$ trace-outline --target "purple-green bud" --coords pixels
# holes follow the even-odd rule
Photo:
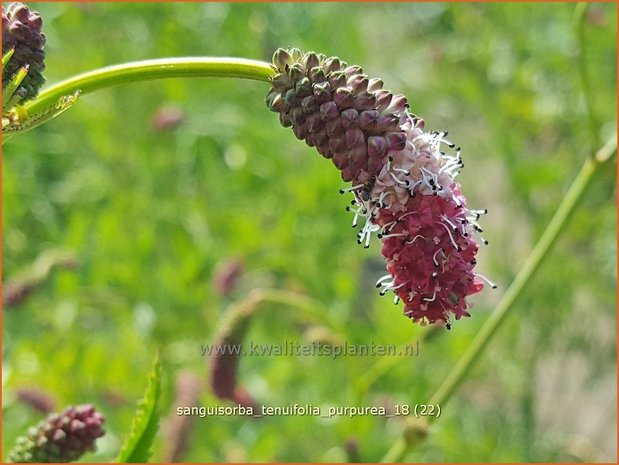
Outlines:
[[[16,72],[23,67],[27,68],[28,72],[15,93],[22,97],[22,101],[34,98],[45,81],[42,73],[45,68],[44,60],[45,56],[44,47],[46,40],[45,34],[41,30],[43,21],[40,15],[21,3],[16,2],[10,4],[6,9],[2,6],[2,51],[3,55],[13,48],[15,52],[2,71],[2,85],[4,89]]]
[[[278,49],[275,53],[272,61],[275,67],[280,71],[285,71],[288,66],[293,63],[292,57],[290,55],[286,50],[282,49]]]
[[[14,447],[7,456],[7,461],[15,463],[63,463],[75,461],[86,452],[95,450],[95,440],[104,435],[103,424],[105,420],[102,414],[96,411],[92,405],[87,404],[65,409],[62,413],[50,415],[36,426],[29,429],[27,434],[18,438]]]

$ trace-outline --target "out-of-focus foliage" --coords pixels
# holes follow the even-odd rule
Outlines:
[[[159,419],[160,415],[159,400],[161,388],[161,367],[159,355],[158,353],[153,364],[153,371],[149,374],[148,385],[143,398],[139,403],[132,424],[131,431],[127,436],[115,461],[121,463],[145,463],[149,462],[152,455],[153,444],[159,428]]]
[[[51,394],[59,406],[91,402],[106,415],[106,436],[99,441],[99,451],[84,460],[110,461],[116,456],[156,350],[161,350],[167,380],[162,397],[163,413],[175,415],[173,385],[180,370],[191,370],[207,381],[207,366],[199,347],[210,342],[227,306],[258,286],[304,292],[327,308],[325,328],[301,328],[289,314],[296,309],[269,305],[253,321],[248,337],[258,343],[311,342],[317,333],[353,343],[400,344],[418,340],[429,329],[412,326],[390,299],[378,297],[373,284],[384,270],[377,240],[368,251],[357,245],[336,169],[283,128],[264,105],[266,83],[214,79],[162,81],[127,85],[85,96],[69,112],[30,133],[15,137],[3,147],[3,281],[11,280],[49,249],[69,250],[76,256],[77,268],[56,270],[18,306],[3,314],[3,449],[42,415],[17,399],[18,388],[37,387]],[[420,356],[400,360],[364,390],[359,382],[381,357],[247,357],[241,361],[239,377],[254,399],[266,405],[362,406],[425,403],[473,338],[523,262],[585,158],[616,126],[616,5],[591,3],[584,18],[582,50],[573,24],[574,4],[188,4],[42,4],[31,4],[45,19],[48,83],[107,64],[147,58],[197,55],[269,59],[275,48],[292,46],[339,56],[384,79],[387,88],[408,95],[413,111],[424,118],[429,129],[446,129],[462,149],[466,167],[459,178],[472,206],[490,209],[482,224],[490,243],[478,259],[480,271],[497,281],[500,289],[475,296],[472,316],[420,345]],[[615,165],[600,175],[525,297],[430,431],[426,442],[406,455],[405,461],[613,461],[616,455],[615,316],[616,248]],[[399,418],[276,416],[259,419],[224,416],[197,418],[184,461],[340,461],[355,443],[361,461],[378,461],[403,429]],[[576,60],[584,60],[590,82],[591,109],[599,128],[592,132]],[[237,261],[244,271],[224,293],[213,273]],[[180,109],[171,125],[161,123],[161,107]],[[205,387],[200,394],[200,405],[223,405]],[[156,443],[155,460],[166,450],[165,427]]]

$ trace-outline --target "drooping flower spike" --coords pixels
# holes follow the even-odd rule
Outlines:
[[[279,113],[281,125],[291,128],[297,138],[316,148],[323,157],[330,159],[340,171],[343,180],[352,183],[352,187],[339,191],[353,193],[353,226],[361,225],[358,242],[368,248],[373,232],[383,241],[382,252],[387,261],[388,274],[377,281],[381,295],[393,290],[396,303],[400,300],[404,302],[404,315],[421,324],[444,324],[449,328],[452,317],[469,316],[466,297],[482,290],[484,277],[473,271],[478,245],[475,238],[487,243],[480,235],[482,231],[476,220],[487,211],[469,209],[455,178],[463,166],[460,149],[446,139],[447,132],[424,132],[425,122],[411,112],[406,97],[383,89],[383,80],[368,77],[359,66],[349,66],[338,58],[310,52],[304,54],[297,49],[278,49],[273,56],[273,65],[277,73],[272,79],[266,102],[270,110]],[[452,150],[450,156],[443,151],[444,146]]]

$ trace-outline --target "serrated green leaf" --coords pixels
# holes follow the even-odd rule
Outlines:
[[[159,425],[159,419],[160,415],[158,407],[161,389],[161,367],[159,354],[157,354],[153,363],[153,368],[149,376],[149,381],[143,399],[139,402],[138,407],[134,416],[130,433],[126,438],[124,443],[116,459],[116,463],[147,463],[152,453],[152,447]]]

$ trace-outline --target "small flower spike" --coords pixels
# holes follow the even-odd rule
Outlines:
[[[70,407],[59,414],[53,414],[28,431],[27,435],[18,438],[15,446],[9,453],[7,457],[8,462],[14,462],[63,463],[75,461],[86,452],[95,450],[95,440],[105,434],[102,428],[104,421],[103,415],[95,411],[94,407],[90,405],[82,405],[75,407]]]
[[[353,185],[340,191],[354,194],[353,206],[346,208],[354,214],[353,226],[362,225],[357,240],[367,248],[374,232],[383,241],[382,252],[387,261],[388,274],[377,281],[381,295],[393,290],[396,303],[400,300],[404,302],[404,315],[421,324],[443,324],[449,329],[452,317],[469,316],[466,297],[482,290],[484,278],[473,271],[478,245],[475,239],[482,231],[477,221],[486,210],[470,210],[455,178],[464,165],[460,149],[446,139],[447,132],[426,132],[424,120],[413,114],[405,97],[383,89],[383,80],[368,77],[359,66],[351,66],[337,58],[311,52],[303,53],[297,49],[278,49],[273,56],[273,65],[277,73],[273,76],[266,103],[270,110],[277,112],[284,127],[291,127],[296,137],[316,149],[340,170],[342,179]]]
[[[41,31],[42,19],[40,15],[21,3],[14,2],[6,8],[2,6],[2,50],[3,56],[12,50],[12,55],[6,64],[3,63],[2,78],[3,92],[17,72],[23,69],[27,70],[27,73],[19,85],[14,94],[20,97],[21,102],[34,98],[45,81],[42,73],[45,68],[44,60],[45,56],[43,49],[46,39],[45,34]]]

